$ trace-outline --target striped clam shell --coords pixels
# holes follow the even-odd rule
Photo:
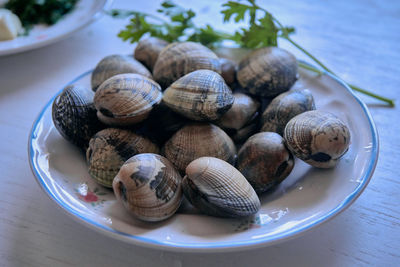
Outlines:
[[[315,105],[313,97],[311,93],[307,88],[303,90],[291,90],[287,92],[281,94],[274,98],[263,113],[262,116],[262,131],[269,132],[275,132],[281,135],[283,135],[284,130],[287,123],[291,119],[297,115],[306,111],[315,110]]]
[[[196,70],[203,69],[207,69],[212,70],[218,73],[221,73],[221,68],[219,60],[215,53],[206,47],[198,43],[190,42],[182,42],[180,43],[173,43],[164,48],[159,55],[153,70],[153,75],[155,79],[163,88],[167,88],[171,84],[184,75]]]
[[[234,98],[231,91],[219,74],[210,70],[198,70],[187,74],[176,81],[164,91],[163,102],[170,108],[176,112],[192,120],[205,121],[210,121],[215,120],[222,116],[232,105],[234,101]]]
[[[152,80],[145,77],[139,74],[121,74],[112,77],[104,82],[97,90],[94,97],[94,103],[97,110],[97,115],[100,120],[106,124],[120,126],[131,125],[142,121],[147,118],[154,105],[160,103],[162,96],[161,90],[158,84]]]
[[[64,138],[85,151],[88,146],[90,138],[97,132],[105,127],[98,119],[96,113],[97,111],[93,103],[93,98],[94,94],[89,88],[74,84],[66,87],[63,90],[54,100],[52,107],[52,118],[55,126],[58,131]]]
[[[158,56],[164,47],[165,47],[169,44],[167,41],[154,37],[149,37],[140,40],[137,45],[134,52],[134,58],[140,62],[150,70],[153,70],[156,61],[158,57]]]
[[[179,173],[175,170],[173,166],[166,158],[156,154],[148,153],[136,155],[127,160],[123,165],[113,181],[113,187],[116,197],[132,215],[138,219],[151,222],[164,220],[173,215],[179,207],[182,199],[182,193],[181,184],[182,178]]]
[[[244,144],[239,151],[236,167],[246,178],[258,194],[266,191],[283,181],[291,172],[294,166],[294,159],[292,153],[286,148],[284,139],[279,134],[271,132],[262,132],[251,136]]]
[[[297,62],[295,57],[287,51],[277,47],[264,47],[256,50],[252,52],[239,62],[237,73],[237,79],[241,86],[248,92],[255,95],[263,97],[272,97],[277,95],[290,89],[297,79]]]
[[[108,128],[99,132],[92,137],[89,143],[89,147],[86,153],[86,160],[89,167],[88,170],[92,178],[100,184],[106,187],[112,187],[112,181],[125,161],[136,154],[145,153],[159,153],[159,148],[149,140],[130,131],[116,128]]]
[[[233,93],[234,101],[232,107],[218,120],[214,123],[227,132],[232,137],[237,135],[243,128],[247,128],[250,124],[257,123],[256,119],[259,113],[258,112],[260,104],[256,99],[242,93]],[[241,133],[237,136],[238,140],[242,138]],[[254,129],[257,127],[251,127]]]
[[[230,137],[220,128],[210,123],[193,123],[185,126],[175,133],[165,144],[163,148],[163,153],[176,167],[179,171],[183,172],[188,164],[199,157],[208,156],[219,158],[233,164],[236,157],[236,149],[234,144]]]
[[[315,167],[324,168],[334,167],[337,163],[338,159],[342,157],[348,150],[350,142],[350,131],[344,122],[334,115],[328,112],[315,110],[302,113],[296,116],[289,121],[285,128],[284,135],[288,148],[293,152],[293,154],[307,163]]]
[[[195,160],[188,165],[186,169],[186,175],[182,181],[182,185],[184,194],[189,201],[202,212],[211,216],[226,217],[242,217],[255,214],[260,208],[260,202],[256,193],[243,175],[231,165],[224,161],[213,157],[202,157]]]
[[[106,80],[117,74],[130,73],[136,73],[152,79],[152,76],[148,69],[139,62],[130,56],[118,55],[110,55],[102,59],[96,66],[92,73],[91,80],[92,91],[97,91],[98,87]]]

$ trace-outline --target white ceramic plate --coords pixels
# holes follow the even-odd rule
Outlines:
[[[367,185],[374,171],[378,155],[378,136],[372,119],[366,107],[350,90],[344,83],[329,74],[317,75],[301,68],[299,81],[295,86],[308,88],[312,91],[318,109],[329,111],[340,117],[350,128],[352,140],[349,150],[340,161],[336,168],[326,170],[313,168],[298,160],[291,175],[271,193],[261,197],[262,206],[256,217],[243,219],[228,219],[216,218],[194,213],[184,209],[166,221],[158,223],[143,223],[132,218],[115,199],[112,192],[96,184],[90,177],[87,171],[84,157],[77,149],[62,138],[56,130],[51,119],[51,104],[54,98],[47,103],[34,123],[29,140],[29,157],[32,170],[39,184],[52,200],[76,220],[108,236],[142,246],[178,251],[229,251],[253,248],[272,244],[295,237],[327,221],[351,205]],[[89,86],[91,71],[83,74],[71,82]]]
[[[6,41],[0,41],[0,56],[12,54],[30,50],[51,44],[61,40],[69,36],[80,29],[86,26],[101,16],[104,10],[110,9],[113,0],[80,0],[72,11],[59,20],[56,24],[47,27],[40,25],[34,27],[27,36],[20,36],[15,39]]]

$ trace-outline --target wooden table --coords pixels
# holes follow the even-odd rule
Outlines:
[[[169,253],[132,246],[101,235],[74,221],[53,204],[38,186],[30,170],[27,155],[27,144],[28,134],[33,121],[43,106],[60,88],[74,77],[93,67],[104,56],[114,53],[128,54],[132,52],[132,45],[120,41],[115,35],[127,21],[105,17],[64,41],[33,51],[0,58],[0,113],[1,137],[0,176],[2,183],[0,187],[0,266],[162,266],[263,266],[267,265],[300,266],[352,266],[357,265],[400,266],[400,178],[400,133],[399,107],[389,108],[374,100],[364,97],[376,122],[380,137],[380,152],[379,161],[374,175],[366,190],[350,208],[332,220],[299,238],[273,246],[246,252],[206,255]],[[335,71],[341,78],[388,97],[400,99],[400,2],[385,0],[323,1],[310,0],[292,1],[267,0],[257,2],[267,8],[287,25],[295,25],[298,31],[294,38]],[[223,27],[218,12],[220,4],[209,1],[192,1],[186,5],[198,10],[199,23],[212,21],[216,27]],[[158,5],[153,1],[122,1],[115,1],[114,7],[131,8],[152,12]],[[287,44],[281,44],[301,58],[301,54]]]

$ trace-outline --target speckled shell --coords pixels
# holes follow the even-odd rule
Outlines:
[[[208,156],[219,158],[233,164],[236,157],[236,149],[234,144],[230,137],[220,128],[210,123],[194,123],[185,126],[174,134],[164,145],[163,150],[164,155],[176,166],[179,171],[183,172],[188,164],[199,157]]]
[[[100,120],[106,124],[109,125],[123,126],[130,125],[140,122],[147,118],[154,105],[160,103],[162,97],[162,93],[160,87],[156,82],[138,74],[121,74],[112,77],[104,82],[97,90],[94,97],[94,103],[97,110],[97,115]]]
[[[287,92],[281,94],[274,98],[263,113],[262,116],[262,127],[261,131],[270,132],[275,132],[283,136],[283,134],[285,127],[289,120],[297,115],[306,111],[315,110],[315,105],[313,97],[311,93],[307,88],[303,90],[291,90]]]
[[[134,58],[140,62],[150,70],[153,70],[153,68],[158,57],[158,56],[164,47],[165,47],[169,44],[167,41],[154,37],[147,37],[149,38],[142,39],[139,41],[135,49],[134,54]]]
[[[237,64],[233,61],[229,59],[225,58],[221,58],[219,59],[221,66],[221,75],[224,79],[226,83],[228,86],[232,86],[235,83],[236,79],[236,72]]]
[[[132,73],[136,73],[152,79],[152,76],[148,69],[139,62],[130,56],[118,55],[111,55],[102,59],[96,66],[92,73],[91,80],[92,90],[97,92],[98,87],[106,80],[117,74]]]
[[[294,161],[292,153],[286,148],[284,139],[279,134],[270,132],[263,132],[251,136],[244,144],[239,151],[236,167],[246,178],[258,194],[266,191],[283,181],[291,172],[294,166]]]
[[[234,102],[231,108],[217,121],[214,123],[226,131],[230,136],[234,136],[237,132],[246,127],[253,122],[255,117],[257,117],[260,104],[257,100],[245,94],[239,93],[234,93]]]
[[[97,132],[105,127],[97,118],[96,111],[93,101],[94,93],[89,89],[79,85],[69,85],[63,89],[63,90],[54,100],[52,107],[52,116],[54,124],[59,133],[66,139],[80,148],[86,151],[90,138]]]
[[[151,222],[165,220],[174,214],[179,207],[182,199],[182,191],[181,184],[182,178],[171,163],[166,158],[156,154],[148,153],[134,155],[124,163],[113,181],[113,187],[115,196],[131,214],[138,219]]]
[[[338,159],[346,153],[349,147],[350,141],[350,132],[347,126],[338,118],[334,115],[324,111],[315,110],[302,113],[291,119],[285,127],[284,135],[288,148],[292,151],[294,155],[313,166],[321,168],[327,168],[334,167],[337,163]]]
[[[242,217],[254,214],[260,209],[260,202],[256,193],[243,175],[231,165],[224,161],[213,157],[202,157],[195,160],[188,165],[186,169],[186,175],[183,180],[182,185],[184,194],[189,201],[202,212],[211,216],[226,217]]]
[[[89,143],[89,147],[86,153],[86,157],[89,173],[93,179],[97,181],[100,184],[107,187],[112,187],[112,181],[125,161],[136,154],[145,153],[159,153],[159,148],[149,140],[130,131],[116,128],[108,128],[99,132],[93,136]]]
[[[237,72],[237,78],[242,87],[250,93],[262,97],[272,97],[277,95],[290,89],[290,88],[295,82],[297,78],[297,62],[295,57],[285,50],[275,47],[267,47],[258,49],[252,52],[242,60],[240,61]]]
[[[165,90],[163,100],[167,106],[176,112],[190,119],[200,121],[211,121],[220,118],[232,105],[234,101],[234,98],[231,91],[219,74],[213,71],[207,70],[197,70],[182,77]]]
[[[181,77],[193,71],[201,69],[207,69],[212,70],[218,73],[221,73],[221,68],[219,60],[215,53],[206,47],[198,43],[190,42],[184,42],[180,43],[173,43],[164,48],[161,52],[154,66],[153,73],[155,80],[164,88],[166,88]]]

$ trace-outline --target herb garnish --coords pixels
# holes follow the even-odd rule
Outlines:
[[[109,13],[114,17],[124,17],[133,16],[127,26],[117,35],[121,38],[132,43],[139,41],[142,36],[146,34],[163,39],[169,42],[180,41],[192,41],[199,42],[211,48],[225,40],[232,40],[242,47],[249,48],[257,48],[269,46],[278,46],[278,38],[285,39],[310,58],[324,70],[335,75],[332,71],[305,49],[289,37],[296,31],[294,27],[285,26],[270,13],[265,9],[257,5],[254,0],[246,0],[246,3],[234,1],[229,1],[222,5],[224,9],[222,11],[224,23],[233,20],[237,23],[248,19],[249,28],[241,28],[233,34],[226,33],[215,29],[210,24],[200,27],[194,24],[193,19],[196,15],[194,11],[177,5],[171,1],[165,1],[157,11],[169,20],[156,16],[140,12],[114,9]],[[394,106],[394,100],[380,96],[351,84],[348,84],[352,89],[385,102],[390,106]],[[299,66],[318,73],[322,73],[319,69],[299,63]]]
[[[28,32],[35,24],[39,24],[41,23],[49,25],[55,24],[62,16],[71,11],[74,7],[78,0],[10,0],[6,3],[5,8],[10,10],[18,16],[26,32]]]

